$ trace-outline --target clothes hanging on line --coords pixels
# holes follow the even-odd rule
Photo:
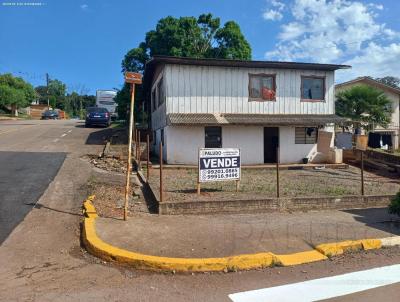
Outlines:
[[[383,146],[388,145],[390,147],[392,147],[392,136],[389,134],[382,134],[382,144]]]
[[[381,134],[377,133],[370,132],[368,135],[368,147],[373,148],[380,148],[381,146]]]

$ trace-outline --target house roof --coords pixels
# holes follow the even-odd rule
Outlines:
[[[332,115],[291,115],[275,114],[271,115],[265,114],[234,114],[230,113],[226,114],[196,113],[171,113],[167,115],[167,125],[221,125],[225,124],[236,125],[267,125],[282,126],[286,125],[295,126],[314,126],[323,125],[329,123],[338,123],[336,124],[344,123],[347,119]]]
[[[352,67],[348,65],[309,63],[294,62],[272,61],[263,61],[241,60],[224,59],[208,58],[193,58],[183,57],[161,56],[153,56],[146,64],[146,69],[148,69],[154,65],[161,64],[176,64],[185,65],[208,66],[238,67],[261,68],[271,68],[294,69],[320,70],[327,71],[333,71],[339,69],[346,69]]]
[[[364,77],[359,77],[355,79],[345,82],[335,85],[335,87],[339,87],[338,88],[347,86],[347,85],[351,84],[360,83],[358,82],[370,84],[374,86],[378,87],[382,89],[390,91],[396,94],[400,94],[400,89],[382,83],[367,76],[362,76]]]

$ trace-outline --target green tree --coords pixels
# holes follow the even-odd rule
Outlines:
[[[391,102],[381,90],[367,85],[357,85],[345,90],[341,91],[337,94],[336,107],[336,113],[340,116],[348,118],[353,122],[353,126],[360,127],[360,126],[369,130],[374,126],[381,126],[386,128],[391,121],[391,112],[392,114]]]
[[[144,70],[145,62],[155,55],[162,55],[201,58],[216,58],[246,60],[251,60],[251,47],[243,35],[238,24],[233,21],[226,22],[223,27],[220,27],[220,18],[214,18],[212,14],[202,14],[198,18],[192,17],[183,17],[177,18],[170,16],[160,19],[154,29],[146,33],[144,41],[140,43],[137,47],[128,51],[121,63],[122,71],[143,72]],[[120,91],[116,98],[118,105],[120,117],[126,116],[127,108],[130,96],[128,88],[124,86]],[[142,93],[140,89],[135,90],[136,110],[143,104]],[[137,119],[142,120],[140,114],[137,114]]]
[[[131,49],[125,56],[122,62],[122,71],[142,72],[146,61],[152,56],[157,55],[163,55],[202,58],[218,58],[247,60],[251,60],[251,47],[243,35],[238,24],[233,21],[229,21],[221,28],[219,18],[213,18],[212,14],[202,14],[197,19],[194,17],[185,17],[175,18],[170,16],[160,19],[157,24],[155,29],[146,33],[145,40],[136,48]]]
[[[67,88],[65,84],[61,81],[57,79],[50,79],[49,82],[48,87],[43,85],[35,87],[35,90],[38,96],[39,102],[41,104],[47,104],[49,100],[51,108],[58,108],[63,110],[68,111],[68,105],[65,98]]]
[[[375,80],[384,84],[390,86],[394,88],[400,89],[400,78],[391,76],[388,76],[380,78],[375,78]]]
[[[12,74],[4,74],[0,76],[0,105],[5,106],[10,106],[14,115],[17,116],[18,114],[18,108],[29,106],[32,101],[36,98],[36,94],[34,89],[32,85],[26,82],[21,78],[12,76]]]

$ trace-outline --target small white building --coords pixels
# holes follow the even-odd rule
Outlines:
[[[399,137],[400,133],[400,89],[389,86],[384,84],[369,77],[364,76],[345,82],[336,85],[336,93],[350,88],[354,86],[361,85],[366,85],[374,87],[383,91],[387,98],[391,100],[392,113],[391,118],[391,123],[385,128],[378,126],[374,127],[373,131],[378,133],[391,135],[392,141],[392,145],[394,149],[399,149],[400,147]]]
[[[279,144],[279,158],[281,163],[297,163],[306,158],[313,162],[324,160],[324,155],[318,154],[316,146],[319,130],[334,131],[334,124],[344,120],[335,115],[334,70],[351,67],[342,65],[261,61],[248,61],[213,59],[202,59],[156,56],[145,65],[144,83],[145,96],[151,119],[151,127],[153,131],[154,151],[158,152],[160,143],[163,143],[163,158],[169,164],[198,164],[198,149],[203,147],[218,148],[241,148],[241,163],[247,165],[270,163],[277,162],[277,148]]]

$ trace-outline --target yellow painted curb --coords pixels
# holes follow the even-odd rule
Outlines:
[[[277,263],[283,266],[289,266],[303,264],[324,260],[328,259],[326,258],[328,257],[315,250],[310,250],[312,251],[308,251],[291,254],[285,255],[276,255],[277,261]]]
[[[351,240],[334,243],[321,244],[315,247],[319,252],[329,257],[343,254],[345,252],[350,251],[354,251],[364,249],[364,250],[377,249],[381,248],[383,242],[379,239],[363,239],[361,240],[357,240],[351,241]]]
[[[90,253],[104,260],[110,261],[114,261],[132,266],[136,268],[155,270],[189,272],[220,271],[229,271],[244,270],[267,267],[275,265],[288,266],[303,264],[327,259],[327,257],[343,254],[345,251],[363,249],[378,249],[383,245],[380,239],[370,239],[323,244],[317,246],[314,250],[285,255],[276,255],[270,252],[214,258],[179,258],[152,256],[128,251],[108,244],[100,239],[96,234],[95,225],[97,214],[93,203],[94,197],[92,194],[83,204],[84,221],[82,239],[85,246]]]

